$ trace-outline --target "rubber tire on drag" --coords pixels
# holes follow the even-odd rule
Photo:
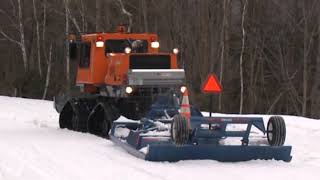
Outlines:
[[[280,116],[271,116],[269,120],[267,126],[267,137],[268,141],[271,146],[281,146],[284,144],[286,137],[286,125],[284,119]]]
[[[176,114],[173,118],[171,125],[171,137],[174,143],[178,145],[182,145],[187,143],[189,139],[189,128],[187,123],[187,119],[183,116],[179,114]]]

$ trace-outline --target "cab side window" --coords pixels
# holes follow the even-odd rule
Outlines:
[[[79,67],[84,68],[86,68],[90,66],[90,60],[91,44],[89,43],[82,43],[80,46],[80,56]]]

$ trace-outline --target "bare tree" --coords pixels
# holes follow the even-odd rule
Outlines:
[[[310,67],[309,67],[312,48],[314,38],[313,38],[317,32],[318,28],[315,26],[311,26],[311,24],[313,25],[312,17],[315,10],[312,8],[317,7],[317,5],[318,1],[312,1],[314,2],[308,1],[304,1],[303,3],[302,14],[304,23],[303,27],[303,87],[302,108],[302,115],[305,116],[307,115],[307,107],[309,100],[309,91],[310,93],[309,87],[309,83],[310,79],[309,75]]]
[[[66,72],[67,86],[68,91],[70,88],[70,62],[69,51],[69,47],[68,43],[69,43],[68,37],[69,33],[69,0],[64,0],[65,10],[65,33],[66,37],[65,35],[66,51],[65,55],[66,61]]]
[[[22,54],[24,64],[24,68],[26,72],[28,69],[28,64],[27,53],[25,40],[25,36],[23,20],[22,13],[21,0],[17,0],[18,2],[18,19],[20,35],[21,45],[20,44],[21,48]]]
[[[81,18],[82,28],[82,32],[86,32],[87,30],[87,26],[86,15],[84,1],[87,1],[85,0],[80,0],[80,7],[81,5],[80,12]]]
[[[54,12],[59,15],[63,16],[64,18],[65,23],[69,22],[68,23],[69,31],[70,29],[70,20],[71,22],[79,33],[82,32],[80,27],[76,18],[72,13],[69,6],[71,5],[69,4],[71,4],[69,0],[65,0],[63,1],[64,7],[64,11],[61,11],[57,9],[53,9]],[[80,11],[81,15],[84,15],[83,9],[81,7]],[[82,1],[80,1],[80,2],[82,6]],[[67,17],[68,19],[68,20],[66,19]],[[84,21],[84,18],[83,19]]]
[[[101,30],[101,0],[96,0],[96,23],[95,23],[96,25],[95,30],[96,28],[96,32],[102,31]]]
[[[227,62],[229,58],[229,22],[230,8],[231,4],[230,0],[224,0],[223,3],[223,19],[222,23],[221,40],[221,47],[220,66],[220,82],[223,86],[224,82],[224,72],[226,60]],[[219,96],[219,102],[218,107],[219,111],[221,111],[223,102],[222,101],[222,93],[220,93]]]
[[[27,53],[25,40],[25,36],[23,20],[22,13],[21,0],[17,0],[18,2],[18,19],[20,35],[21,45],[20,44],[21,48],[22,54],[24,65],[25,72],[26,71],[28,71],[28,64]]]
[[[73,15],[70,10],[69,6],[70,5],[66,6],[66,12],[68,17],[71,21],[75,27],[78,32],[80,33],[81,31],[80,27],[76,19]],[[69,21],[67,22],[69,23]],[[67,25],[69,26],[71,25]]]
[[[50,77],[52,65],[52,44],[50,44],[49,52],[49,56],[47,64],[48,64],[47,68],[47,72],[46,77],[45,86],[43,94],[42,99],[46,99],[47,95],[47,93],[50,81]]]
[[[305,0],[303,3],[303,10],[304,28],[304,35],[303,48],[304,46],[303,53],[304,51],[303,56],[303,92],[302,109],[302,114],[304,117],[306,113],[307,101],[307,93],[308,87],[307,89],[308,83],[308,57],[307,53],[308,35],[308,26],[306,4]]]
[[[133,23],[132,18],[132,13],[130,13],[130,12],[125,9],[127,8],[125,8],[123,3],[122,0],[118,0],[118,1],[120,8],[121,12],[128,17],[128,23],[129,21],[127,32],[131,32],[132,24]]]
[[[147,8],[147,4],[146,0],[141,0],[142,8],[143,19],[144,25],[144,30],[145,32],[149,32],[148,25],[148,17]]]
[[[43,27],[42,34],[42,39],[44,43],[45,41],[46,26],[47,18],[47,0],[44,0],[43,3],[43,14],[42,29]],[[43,44],[43,48],[44,46],[46,44]]]
[[[320,39],[318,39],[318,45],[316,58],[315,71],[314,79],[313,84],[311,91],[311,98],[312,96],[311,103],[311,112],[312,110],[311,116],[314,117],[319,118],[320,120],[320,80],[319,82],[320,76]],[[318,22],[317,29],[319,33],[320,31],[320,18],[318,14]]]
[[[21,49],[22,55],[23,64],[25,72],[29,71],[28,70],[28,62],[26,46],[25,37],[25,30],[23,22],[22,9],[21,4],[21,0],[17,0],[18,8],[18,18],[17,27],[20,36],[20,40],[18,41],[11,37],[6,33],[2,30],[0,28],[0,34],[2,34],[5,39],[9,41],[18,45],[19,45],[20,49]],[[4,10],[0,9],[1,13],[5,14],[10,20],[12,23],[13,21],[10,17]],[[12,11],[15,12],[15,9]]]
[[[40,27],[37,15],[37,10],[35,0],[33,0],[33,12],[34,18],[36,25],[36,35],[37,47],[37,51],[38,68],[39,74],[41,78],[42,76],[41,59],[40,48],[40,31],[39,29]]]
[[[245,47],[245,43],[246,33],[244,25],[245,19],[246,9],[248,1],[249,0],[245,0],[245,2],[243,6],[242,15],[241,25],[242,33],[242,44],[240,58],[240,84],[241,88],[240,93],[240,102],[239,113],[242,114],[243,108],[243,94],[244,90],[243,67],[243,58]]]

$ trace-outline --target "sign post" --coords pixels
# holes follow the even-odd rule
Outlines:
[[[209,110],[210,112],[209,116],[211,117],[212,115],[213,98],[213,94],[217,94],[222,92],[222,87],[220,83],[215,74],[209,74],[208,78],[207,79],[203,85],[202,88],[203,93],[208,94],[210,94]]]
[[[212,117],[212,108],[213,104],[212,106],[213,100],[213,96],[211,93],[210,97],[209,110],[210,114],[209,112],[209,117]]]

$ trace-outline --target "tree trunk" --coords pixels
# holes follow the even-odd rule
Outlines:
[[[96,0],[96,26],[95,28],[96,32],[100,32],[102,31],[101,26],[101,0]]]
[[[43,99],[45,99],[47,95],[47,93],[50,81],[50,76],[52,64],[52,45],[51,43],[49,50],[49,56],[47,70],[46,79],[44,91],[42,98]]]
[[[28,62],[26,46],[25,39],[24,28],[22,15],[21,0],[17,0],[18,4],[18,16],[20,36],[20,42],[21,40],[20,46],[21,48],[23,61],[25,73],[26,72],[28,71]]]
[[[47,14],[47,0],[44,0],[43,3],[43,18],[42,27],[43,25],[42,38],[43,42],[45,42],[46,25],[47,16],[46,12]],[[43,47],[45,47],[45,44],[43,44]]]
[[[66,74],[67,86],[67,90],[70,90],[70,65],[69,48],[69,42],[68,38],[69,32],[69,17],[68,8],[69,8],[68,6],[69,0],[65,0],[65,30],[66,39],[65,37],[66,52]]]
[[[245,43],[246,33],[244,25],[245,20],[246,8],[248,1],[249,0],[246,0],[243,7],[242,16],[242,20],[241,24],[242,30],[242,44],[240,58],[240,84],[241,88],[240,95],[240,102],[239,113],[242,114],[243,110],[243,98],[244,86],[243,69],[243,58],[245,47]]]
[[[42,77],[41,59],[40,48],[40,37],[39,26],[39,22],[37,16],[37,12],[35,2],[35,0],[33,0],[33,9],[34,19],[36,23],[36,36],[37,40],[36,38],[37,42],[37,55],[38,65],[38,69],[40,77]]]
[[[223,19],[222,23],[221,42],[221,47],[220,66],[220,78],[219,80],[223,87],[224,83],[224,76],[225,62],[226,64],[229,58],[229,29],[230,11],[231,1],[229,0],[224,0],[223,3]],[[219,99],[218,108],[220,112],[222,109],[222,105],[223,101],[222,97],[222,93],[220,93],[219,95]]]
[[[313,85],[311,91],[311,97],[313,97],[311,100],[311,115],[312,117],[320,119],[320,35],[318,35],[318,45],[316,57],[316,61],[314,78]],[[318,28],[318,32],[320,32],[320,18],[318,15]]]
[[[308,83],[308,51],[308,34],[309,36],[308,29],[308,23],[307,18],[308,20],[306,9],[306,3],[304,0],[303,5],[303,11],[304,27],[304,31],[303,54],[303,91],[302,108],[302,116],[306,116],[307,100],[307,93],[308,87],[307,89]]]
[[[146,17],[148,17],[147,13],[148,15],[147,11],[147,7],[146,2],[147,4],[146,0],[142,0],[142,9],[143,7],[142,11],[143,15],[144,26],[144,30],[145,32],[149,32],[148,27],[148,18]]]
[[[85,6],[83,1],[87,1],[85,0],[80,0],[81,7],[80,11],[82,26],[81,25],[82,29],[82,32],[86,32],[87,30],[86,13],[85,15]]]
[[[44,0],[43,3],[43,16],[42,27],[43,25],[42,32],[42,50],[44,58],[45,59],[47,60],[45,61],[47,64],[48,60],[46,53],[46,35],[45,37],[46,33],[46,29],[47,15],[47,0]]]
[[[132,20],[132,13],[128,12],[125,8],[123,3],[122,0],[118,0],[120,7],[122,13],[128,17],[128,25],[127,32],[130,33],[131,31],[133,21]]]

